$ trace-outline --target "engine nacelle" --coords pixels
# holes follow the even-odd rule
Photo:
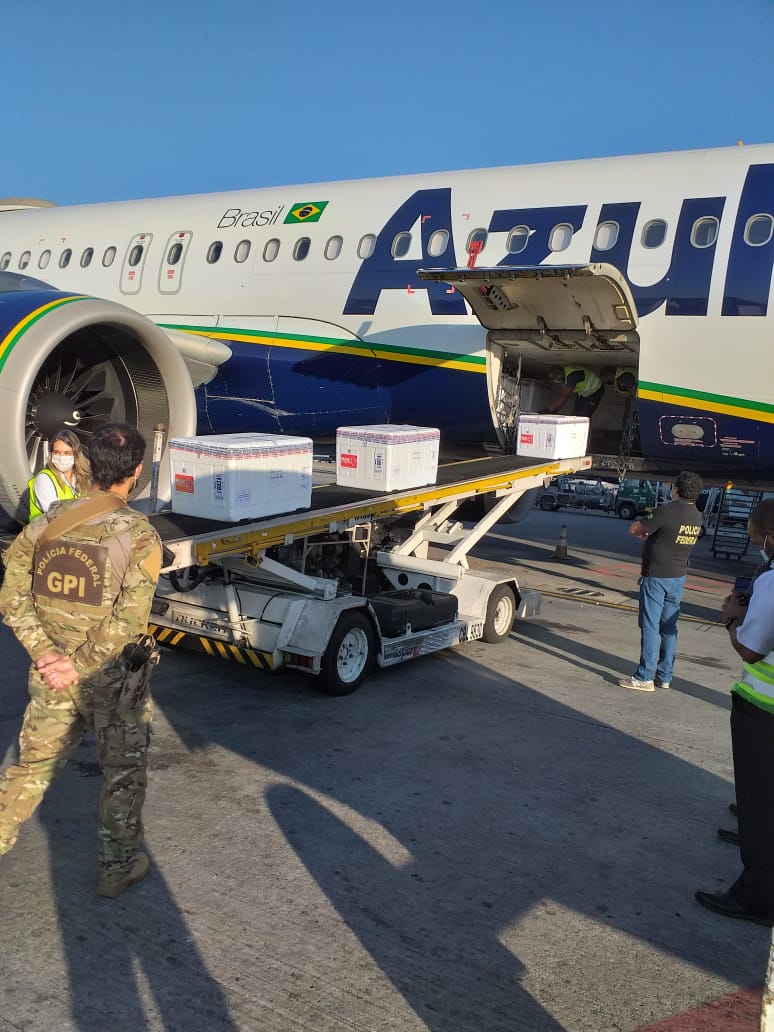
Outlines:
[[[151,321],[122,305],[86,296],[68,294],[51,289],[25,289],[0,293],[0,440],[4,452],[0,464],[0,507],[11,517],[24,520],[28,479],[45,463],[45,443],[63,425],[75,432],[87,449],[91,433],[104,421],[125,421],[138,427],[148,443],[140,489],[147,488],[151,470],[151,453],[154,425],[163,423],[169,436],[190,436],[196,431],[196,407],[193,388],[184,360],[164,332]],[[167,462],[161,463],[160,496],[168,492]]]

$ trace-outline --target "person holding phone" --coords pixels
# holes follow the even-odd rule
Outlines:
[[[751,515],[748,526],[749,537],[758,546],[765,563],[763,570],[753,581],[749,605],[734,592],[724,602],[721,613],[732,646],[744,663],[742,675],[732,688],[731,732],[742,872],[728,890],[718,892],[698,890],[694,896],[701,905],[724,916],[746,920],[768,927],[774,926],[774,570],[769,566],[774,553],[774,498],[758,503]]]

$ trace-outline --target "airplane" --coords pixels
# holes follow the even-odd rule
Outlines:
[[[722,148],[70,206],[29,199],[0,200],[0,429],[6,448],[0,476],[0,507],[16,514],[29,476],[44,460],[45,441],[64,424],[86,439],[94,425],[107,418],[133,421],[148,438],[158,423],[172,436],[249,431],[331,437],[339,425],[394,422],[438,426],[444,440],[496,443],[512,449],[519,412],[540,410],[551,399],[550,366],[629,367],[638,377],[640,465],[651,472],[695,468],[710,478],[766,484],[774,476],[774,387],[770,307],[774,258],[774,144]],[[598,439],[623,471],[639,459],[620,445],[624,402],[609,388],[591,426]]]

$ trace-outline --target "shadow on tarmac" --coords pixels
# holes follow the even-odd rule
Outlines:
[[[535,652],[537,657],[549,651],[555,656],[583,671],[598,674],[603,670],[614,669],[615,673],[609,683],[617,684],[617,676],[629,676],[633,674],[638,662],[638,656],[625,660],[589,645],[582,644],[574,640],[570,643],[565,635],[550,628],[566,629],[545,619],[529,623],[519,626],[519,640]],[[729,710],[729,698],[727,693],[721,693],[689,680],[679,674],[673,678],[671,690],[680,692],[724,710]],[[694,663],[704,662],[715,667],[716,662],[713,657],[691,657]],[[678,635],[678,652],[675,665],[678,670],[682,667]],[[584,633],[592,633],[584,628],[578,628]],[[729,685],[734,677],[729,674]]]
[[[557,905],[737,984],[748,982],[750,969],[764,971],[768,934],[705,914],[690,897],[707,875],[684,870],[684,841],[711,806],[721,812],[731,790],[724,780],[474,662],[468,655],[450,650],[379,675],[346,700],[320,697],[313,681],[300,677],[260,678],[251,671],[184,653],[166,655],[153,689],[157,705],[189,751],[216,744],[264,768],[265,803],[289,845],[353,934],[430,1032],[564,1032],[561,1024],[520,984],[526,970],[518,954],[522,923],[544,922]],[[120,901],[104,902],[105,916],[98,929],[80,909],[85,894],[94,892],[96,836],[96,792],[85,792],[79,779],[92,773],[89,746],[81,747],[44,802],[40,815],[51,844],[54,891],[69,972],[73,1027],[82,1032],[143,1028],[143,995],[152,999],[165,1029],[236,1030],[223,991],[207,970],[159,870]],[[537,624],[521,637],[534,654],[534,670],[546,645],[587,670],[610,664],[611,657]],[[321,794],[381,827],[408,852],[404,863],[391,859],[320,800]],[[18,717],[2,722],[3,748],[18,731]],[[25,699],[14,687],[7,710],[21,712]],[[591,998],[601,987],[578,987]],[[696,841],[699,862],[704,840]]]
[[[213,683],[206,697],[164,684],[157,695],[166,716],[188,747],[201,746],[202,729],[210,727],[208,741],[233,751],[293,782],[268,785],[265,802],[291,847],[354,934],[431,1032],[555,1032],[563,1028],[519,983],[525,969],[518,956],[519,925],[555,903],[738,984],[764,965],[768,938],[708,916],[693,904],[692,892],[708,875],[684,870],[685,814],[709,806],[723,808],[731,790],[724,780],[482,667],[458,652],[446,652],[385,674],[384,695],[371,684],[345,700],[318,698],[312,711],[303,699],[277,707],[278,687],[255,694],[254,678],[226,673],[231,696],[243,695],[255,718],[227,724],[214,720]],[[394,864],[320,800],[321,792],[384,829],[411,854],[407,864]],[[439,686],[433,672],[439,662],[457,686],[452,692]],[[547,711],[555,738],[544,739]],[[294,678],[292,692],[305,690]],[[602,656],[592,648],[586,659]]]
[[[47,793],[36,815],[48,838],[54,899],[63,951],[69,973],[69,997],[65,1011],[69,1011],[72,1024],[65,1025],[60,1000],[55,1001],[58,1010],[55,1028],[73,1028],[81,1032],[135,1032],[147,1028],[147,1005],[157,1013],[164,1029],[205,1029],[209,1032],[239,1032],[232,1021],[223,991],[210,976],[160,871],[153,864],[153,850],[144,844],[153,865],[149,878],[116,901],[96,898],[98,794],[103,784],[92,733],[88,733],[74,752],[66,768]],[[0,759],[12,748],[14,759],[22,712],[26,704],[26,655],[5,630],[2,641],[4,659],[13,649],[13,659],[7,663],[0,720]],[[14,942],[8,927],[32,929],[40,919],[33,899],[29,912],[29,926],[23,919],[10,925],[7,907],[4,937],[6,949]],[[18,878],[10,887],[21,907],[31,887]],[[57,993],[53,986],[40,985],[37,1008]]]

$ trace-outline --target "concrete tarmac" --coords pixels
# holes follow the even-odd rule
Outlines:
[[[602,514],[535,513],[518,525],[499,527],[479,545],[477,563],[518,565],[521,581],[546,592],[541,616],[523,624],[500,646],[475,643],[373,674],[353,696],[333,700],[318,693],[314,679],[288,674],[271,676],[187,652],[165,652],[153,686],[157,711],[145,821],[151,876],[114,902],[96,897],[96,811],[100,779],[93,742],[85,739],[11,853],[0,859],[0,1029],[4,1032],[198,1032],[631,1032],[647,1028],[753,1032],[757,1015],[769,948],[769,930],[709,913],[693,902],[693,890],[726,888],[740,872],[738,852],[715,836],[718,826],[732,827],[733,781],[728,724],[729,688],[740,667],[716,614],[738,564],[713,562],[703,541],[688,581],[673,689],[649,694],[620,689],[615,678],[634,671],[639,647],[636,608],[638,542],[626,536],[627,524]],[[26,657],[7,630],[0,631],[0,758],[11,763],[25,700]],[[568,525],[569,558],[552,558],[561,524]]]

